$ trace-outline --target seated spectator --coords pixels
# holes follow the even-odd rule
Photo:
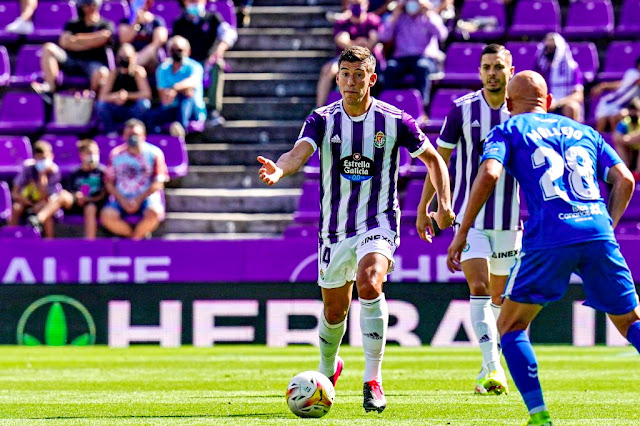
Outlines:
[[[219,111],[221,104],[223,80],[218,77],[226,66],[224,59],[224,54],[237,41],[237,30],[226,23],[218,13],[211,13],[206,11],[207,0],[183,0],[184,12],[173,24],[173,36],[181,36],[187,39],[191,47],[191,58],[200,63],[210,74],[210,82],[207,92],[207,105],[210,113],[208,123],[213,126],[224,124],[224,119],[220,116]]]
[[[238,7],[237,18],[238,26],[243,27],[249,27],[250,23],[250,15],[254,0],[242,0],[237,3],[242,4]]]
[[[148,125],[152,133],[160,133],[164,124],[171,123],[170,132],[173,136],[184,137],[186,128],[191,120],[204,121],[206,117],[206,109],[203,97],[203,68],[201,64],[190,58],[190,46],[188,41],[180,36],[173,36],[169,42],[169,50],[172,57],[165,60],[158,68],[156,72],[156,81],[161,103],[161,106],[150,111],[148,115]]]
[[[563,37],[557,33],[549,33],[539,45],[536,54],[536,61],[534,70],[540,73],[545,79],[553,99],[549,112],[560,114],[580,122],[582,121],[584,102],[584,90],[582,73],[577,62],[573,58],[570,48]]]
[[[369,4],[368,9],[370,12],[382,17],[388,13],[391,6],[395,4],[395,0],[369,0]],[[342,20],[349,20],[352,16],[350,6],[351,0],[342,0],[341,4],[342,8],[342,12],[329,12],[325,15],[330,22],[334,22]]]
[[[631,170],[634,175],[636,182],[640,181],[640,127],[639,120],[640,100],[637,98],[630,103],[627,116],[620,120],[615,129],[613,136],[614,144],[617,152],[625,163]]]
[[[76,4],[78,11],[78,19],[67,22],[59,39],[59,45],[52,43],[44,43],[42,53],[41,64],[44,75],[44,83],[33,82],[32,86],[36,92],[49,96],[56,91],[56,82],[61,70],[70,75],[84,76],[90,79],[90,89],[97,93],[109,74],[108,66],[107,49],[112,41],[113,29],[111,22],[101,18],[99,11],[101,4],[101,0],[78,0]]]
[[[5,27],[5,31],[11,33],[25,35],[33,33],[34,29],[34,25],[32,19],[34,13],[38,5],[38,0],[20,0],[20,5],[21,13],[15,20]]]
[[[334,40],[337,46],[335,58],[325,64],[322,68],[317,86],[316,101],[316,106],[319,107],[325,105],[329,92],[333,87],[335,83],[335,78],[338,73],[338,58],[341,51],[347,47],[354,45],[366,47],[373,51],[374,47],[378,42],[378,29],[380,25],[380,18],[376,15],[372,13],[368,13],[368,8],[369,4],[368,0],[349,0],[348,9],[349,18],[345,20],[339,20],[334,23]]]
[[[150,12],[155,0],[146,0],[140,9],[137,10],[136,15],[132,23],[128,18],[124,18],[118,26],[118,38],[120,43],[131,43],[138,53],[136,63],[142,66],[150,73],[155,71],[159,61],[159,50],[163,48],[168,38],[168,31],[164,19]]]
[[[110,154],[108,166],[105,175],[105,185],[110,196],[109,200],[100,213],[100,219],[103,226],[114,234],[138,240],[142,239],[155,230],[163,219],[165,210],[162,195],[164,184],[169,178],[163,153],[160,149],[146,142],[146,130],[144,124],[139,120],[130,118],[125,125],[123,136],[125,144],[114,147]],[[127,216],[142,215],[142,219],[133,228],[123,219]]]
[[[84,216],[85,237],[92,240],[96,238],[97,230],[97,213],[106,201],[106,191],[104,185],[104,167],[99,164],[99,147],[95,141],[87,139],[78,142],[78,154],[82,164],[73,172],[69,180],[70,184],[68,190],[62,190],[58,197],[50,197],[44,207],[39,211],[35,217],[30,217],[29,223],[38,228],[52,218],[56,212],[63,208],[73,214],[80,214]]]
[[[116,132],[119,126],[130,118],[144,119],[147,112],[151,106],[151,89],[147,80],[146,70],[142,66],[137,64],[137,54],[132,45],[127,43],[120,46],[116,60],[118,66],[111,71],[106,83],[102,86],[96,106],[98,116],[104,131],[111,134]]]
[[[593,96],[599,96],[605,91],[614,91],[602,97],[597,104],[595,115],[596,119],[596,131],[601,132],[606,131],[608,126],[612,129],[616,129],[616,124],[626,113],[625,109],[633,99],[640,95],[640,57],[636,59],[635,68],[631,68],[625,71],[622,80],[609,82],[602,82],[593,87],[589,93]]]
[[[431,83],[430,75],[438,71],[441,63],[444,59],[444,53],[440,50],[439,43],[447,38],[448,30],[444,24],[440,15],[435,12],[427,0],[408,0],[399,2],[390,19],[383,24],[380,35],[380,41],[392,43],[394,47],[391,57],[387,62],[387,67],[385,73],[385,87],[392,89],[404,86],[404,79],[407,74],[415,76],[415,87],[419,89],[422,95],[424,109],[427,110],[430,101]]]
[[[39,141],[34,144],[33,152],[34,158],[25,161],[23,169],[14,179],[12,192],[13,210],[10,225],[18,225],[24,213],[28,215],[27,220],[41,231],[40,223],[44,224],[44,233],[47,238],[54,238],[54,228],[53,215],[59,208],[39,221],[35,216],[50,202],[66,196],[62,192],[61,175],[58,167],[55,163],[51,145],[44,141]],[[63,204],[67,205],[70,200],[66,199]]]

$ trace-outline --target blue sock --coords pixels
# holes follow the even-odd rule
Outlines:
[[[528,336],[524,330],[506,333],[501,339],[502,351],[506,359],[511,374],[517,387],[521,394],[530,413],[545,410],[545,406],[542,391],[538,377],[538,368],[536,358]]]
[[[632,324],[629,328],[627,332],[627,338],[630,343],[634,346],[639,353],[640,353],[640,321],[636,321],[636,322]]]

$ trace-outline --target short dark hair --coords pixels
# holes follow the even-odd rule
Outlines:
[[[33,150],[34,154],[51,154],[52,152],[52,147],[50,143],[46,141],[42,140],[37,140],[34,144]]]
[[[338,67],[344,61],[352,63],[355,62],[363,62],[370,72],[374,72],[376,67],[376,58],[368,48],[360,46],[349,46],[341,52],[338,62]]]
[[[489,44],[484,47],[481,53],[481,57],[487,54],[497,54],[504,53],[510,62],[512,62],[512,55],[510,51],[504,46],[500,44],[494,43],[490,44]]]
[[[125,123],[125,128],[141,127],[145,133],[146,135],[146,127],[144,123],[140,120],[135,118],[129,118]]]
[[[90,139],[82,139],[77,142],[76,146],[79,152],[86,152],[90,149],[88,148],[95,146],[97,149],[98,147],[97,143],[94,140]]]

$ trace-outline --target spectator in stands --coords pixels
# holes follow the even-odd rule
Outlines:
[[[549,112],[558,113],[580,122],[582,121],[584,102],[583,76],[578,64],[573,58],[570,48],[564,38],[559,33],[549,33],[538,46],[534,70],[544,76],[549,88],[549,92],[554,96]]]
[[[131,44],[125,43],[119,48],[116,60],[118,66],[111,71],[106,83],[101,88],[98,101],[96,105],[97,113],[104,130],[108,133],[115,133],[119,125],[123,123],[130,118],[144,119],[147,112],[151,106],[151,89],[147,80],[146,70],[142,66],[137,64],[137,52]]]
[[[68,190],[61,190],[58,197],[50,197],[44,206],[36,215],[29,218],[29,222],[34,226],[40,228],[42,223],[46,223],[62,208],[73,214],[80,214],[84,216],[85,238],[95,240],[97,232],[97,213],[104,204],[106,197],[106,190],[104,186],[104,167],[99,164],[100,155],[97,143],[89,138],[78,142],[77,146],[81,165],[70,176]]]
[[[253,0],[242,0],[238,2],[241,4],[238,8],[237,19],[238,25],[241,27],[248,27],[250,24],[250,15],[253,4]]]
[[[160,133],[165,123],[171,123],[170,132],[173,136],[184,138],[186,128],[191,120],[204,121],[206,117],[206,109],[203,97],[203,68],[201,64],[190,57],[191,48],[188,40],[180,36],[174,36],[169,41],[169,50],[171,57],[165,60],[158,68],[156,72],[156,82],[161,102],[161,106],[149,112],[148,117],[148,124],[152,132]]]
[[[184,12],[173,24],[173,36],[178,35],[187,39],[191,46],[191,58],[203,65],[211,77],[207,93],[208,105],[210,112],[208,123],[212,125],[219,125],[225,123],[219,112],[221,102],[223,81],[218,78],[225,66],[224,54],[237,41],[237,30],[226,23],[218,13],[211,13],[206,11],[206,0],[183,0]]]
[[[602,82],[593,87],[590,92],[591,96],[598,96],[607,91],[614,91],[602,97],[597,104],[595,115],[596,119],[596,130],[601,133],[606,131],[608,127],[615,129],[618,122],[626,113],[625,109],[633,99],[640,95],[640,57],[636,59],[635,67],[626,70],[621,81]]]
[[[628,115],[620,120],[615,129],[613,136],[614,144],[617,152],[626,165],[628,165],[634,175],[636,182],[640,181],[640,126],[639,121],[640,99],[636,98],[629,103]]]
[[[120,23],[118,27],[118,38],[120,43],[131,43],[138,53],[137,58],[137,64],[143,66],[150,73],[154,72],[159,62],[159,51],[166,43],[168,39],[168,31],[164,19],[150,12],[155,0],[146,0],[140,9],[137,10],[136,15],[132,23],[129,18],[124,18]]]
[[[165,209],[162,194],[164,183],[168,181],[168,173],[163,153],[160,149],[146,142],[146,130],[144,124],[139,120],[130,118],[125,125],[123,136],[125,143],[114,148],[109,155],[109,163],[105,175],[105,185],[110,196],[109,200],[100,213],[100,220],[105,228],[117,235],[138,240],[144,238],[156,229],[164,217]],[[123,218],[133,215],[142,215],[142,219],[133,228]]]
[[[329,92],[335,84],[335,78],[338,73],[338,60],[340,52],[344,49],[353,45],[366,47],[372,51],[378,42],[378,31],[380,24],[380,18],[373,13],[368,13],[368,8],[369,4],[368,0],[349,0],[348,7],[348,18],[343,20],[339,20],[334,23],[334,40],[336,44],[336,57],[324,65],[321,70],[319,80],[317,85],[316,102],[317,107],[323,106],[326,102]]]
[[[85,76],[90,79],[90,89],[97,92],[108,76],[109,72],[108,66],[107,50],[111,43],[113,32],[113,26],[111,22],[101,18],[99,11],[101,4],[101,0],[77,0],[78,19],[67,22],[59,39],[59,45],[52,43],[45,43],[42,52],[41,64],[44,75],[44,83],[32,83],[33,90],[47,96],[56,91],[56,82],[61,69],[66,73],[72,75]]]
[[[20,0],[20,5],[21,13],[15,20],[5,27],[6,32],[17,34],[26,35],[33,33],[34,29],[32,18],[38,5],[38,0]]]
[[[34,145],[33,154],[34,158],[25,161],[23,169],[14,179],[12,192],[13,210],[10,225],[18,225],[24,213],[28,215],[27,221],[42,231],[41,222],[44,226],[44,233],[47,238],[54,238],[54,232],[53,213],[39,221],[35,216],[46,206],[47,202],[55,200],[62,195],[61,176],[58,166],[54,162],[54,157],[51,145],[44,141],[37,141]]]
[[[431,81],[430,76],[439,70],[440,65],[444,59],[444,53],[440,50],[439,43],[447,38],[448,30],[444,24],[441,16],[434,11],[429,1],[425,0],[402,0],[398,4],[391,18],[383,24],[380,36],[381,41],[392,43],[394,47],[391,57],[387,62],[387,67],[385,73],[385,86],[389,88],[403,87],[406,74],[415,76],[415,87],[419,89],[422,95],[424,108],[426,112],[430,101]],[[427,116],[423,116],[419,121],[424,121]]]

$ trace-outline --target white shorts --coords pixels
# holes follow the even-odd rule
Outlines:
[[[494,275],[504,276],[508,275],[522,247],[522,231],[502,230],[483,230],[474,228],[470,228],[467,237],[467,243],[461,255],[461,262],[471,259],[478,258],[487,259],[489,262],[489,272]]]
[[[359,262],[366,255],[372,253],[379,253],[388,258],[390,262],[387,274],[392,273],[394,264],[393,256],[398,245],[398,239],[396,233],[390,230],[382,228],[376,228],[366,232],[329,245],[320,245],[318,255],[318,286],[325,288],[338,288],[343,286],[348,282],[355,281]]]
[[[622,108],[620,105],[613,103],[607,103],[605,99],[601,99],[598,103],[596,107],[595,115],[596,119],[615,116],[621,113]]]

